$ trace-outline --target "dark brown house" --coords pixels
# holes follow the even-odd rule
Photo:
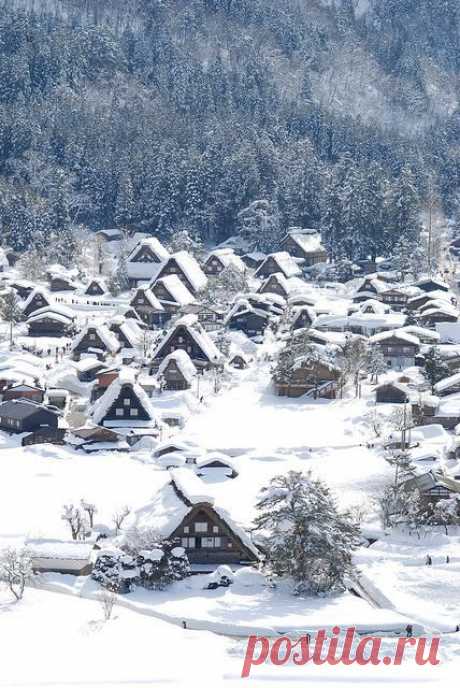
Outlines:
[[[130,303],[130,307],[134,308],[144,323],[145,323],[150,327],[154,325],[160,325],[167,321],[171,317],[171,313],[167,313],[162,305],[150,287],[146,288],[141,288],[137,289]]]
[[[274,382],[275,389],[278,396],[285,396],[293,398],[297,398],[306,394],[310,394],[314,398],[325,398],[332,399],[336,398],[341,373],[340,369],[320,361],[313,363],[306,361],[304,362],[299,362],[298,366],[292,371],[289,382]]]
[[[160,342],[153,356],[152,365],[153,370],[158,369],[162,361],[170,354],[180,350],[185,351],[196,366],[203,368],[215,367],[222,364],[222,355],[214,343],[198,322],[195,315],[187,315],[177,321],[176,325]]]
[[[392,310],[399,312],[407,307],[408,299],[408,294],[402,290],[397,288],[392,288],[385,291],[380,294],[380,300],[385,304],[391,307]]]
[[[246,306],[242,305],[236,309],[232,309],[225,321],[229,330],[234,330],[244,332],[248,338],[262,336],[270,321],[270,314],[260,309],[256,309],[247,304]]]
[[[102,360],[107,354],[114,355],[120,350],[120,343],[114,334],[105,326],[87,326],[80,334],[74,342],[72,349],[74,360],[79,360],[82,354],[87,353],[95,354]]]
[[[99,279],[92,279],[84,291],[85,295],[95,296],[99,296],[104,294],[107,292],[107,288],[103,280]]]
[[[440,501],[460,494],[460,482],[437,471],[432,470],[424,474],[408,479],[403,485],[403,489],[408,492],[416,491],[420,494],[421,500],[421,504],[426,510],[434,506]],[[456,512],[460,517],[460,510]]]
[[[203,494],[207,486],[188,467],[171,470],[172,481],[164,486],[148,506],[139,512],[137,526],[142,527],[155,527],[162,537],[175,540],[185,548],[189,560],[192,564],[212,567],[217,564],[248,564],[257,562],[260,554],[245,531],[233,521],[227,512],[214,506],[214,499]],[[183,515],[177,524],[177,514]],[[192,491],[196,486],[197,494]]]
[[[292,330],[302,329],[311,327],[313,322],[316,318],[316,314],[311,308],[307,307],[300,307],[294,317],[292,325]]]
[[[297,262],[290,254],[285,251],[269,254],[254,274],[256,278],[266,279],[271,275],[277,273],[282,273],[286,279],[287,278],[301,275],[301,271]]]
[[[400,330],[381,333],[373,336],[369,340],[371,344],[379,347],[388,366],[397,370],[415,365],[415,358],[419,351],[420,347],[419,340],[415,337]]]
[[[2,401],[9,401],[15,399],[28,399],[40,404],[44,401],[44,390],[38,387],[25,384],[16,384],[3,391],[2,396]]]
[[[161,364],[158,371],[158,377],[161,382],[161,388],[169,390],[183,390],[190,389],[197,374],[197,369],[186,351],[178,349],[166,357]]]
[[[258,290],[258,293],[273,293],[277,294],[285,299],[287,299],[289,295],[289,287],[286,278],[280,273],[276,273],[269,276],[262,284]]]
[[[190,293],[194,296],[206,286],[207,282],[207,278],[195,258],[191,255],[184,251],[179,251],[169,257],[157,275],[156,280],[171,275],[177,275],[181,282],[186,286]]]
[[[50,306],[33,312],[26,321],[29,336],[34,337],[55,337],[72,336],[75,331],[75,316],[67,309],[61,309],[57,306]]]
[[[33,312],[43,308],[50,305],[50,300],[43,290],[37,288],[32,292],[29,295],[24,303],[23,312],[24,317],[29,317]]]
[[[376,403],[386,403],[399,404],[408,402],[410,397],[409,390],[404,385],[397,383],[388,383],[377,386],[376,390]]]
[[[68,278],[64,276],[60,275],[52,275],[50,278],[50,292],[72,291],[76,291],[76,285]]]
[[[58,414],[47,407],[25,399],[14,399],[0,403],[0,429],[12,433],[34,432],[44,428],[51,429],[56,429],[58,426]]]
[[[292,228],[281,242],[281,249],[287,252],[291,255],[304,261],[303,265],[309,267],[318,263],[326,262],[328,258],[327,253],[321,242],[320,234],[315,229],[302,229]]]
[[[150,400],[145,392],[135,380],[132,370],[128,369],[122,371],[107,389],[105,393],[96,401],[92,414],[93,420],[95,424],[111,428],[149,427],[156,428],[157,424],[155,413]]]

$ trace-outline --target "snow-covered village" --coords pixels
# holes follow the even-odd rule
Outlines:
[[[457,0],[130,0],[3,0],[0,13],[0,642],[0,688],[130,688],[162,684],[195,688],[294,684],[337,688],[347,686],[453,686],[460,665],[460,119],[458,42],[460,18]]]
[[[154,237],[111,230],[84,237],[81,266],[72,268],[50,263],[43,278],[30,280],[39,265],[38,255],[21,256],[2,250],[2,313],[0,433],[0,542],[4,548],[0,568],[6,586],[1,604],[22,597],[20,606],[0,617],[4,633],[36,634],[43,614],[55,616],[43,641],[54,649],[58,636],[77,633],[89,599],[96,624],[99,602],[110,620],[110,642],[123,642],[138,622],[157,633],[169,624],[168,634],[218,635],[220,659],[212,670],[237,675],[243,639],[254,633],[270,637],[338,626],[389,638],[441,634],[444,652],[456,651],[460,619],[457,602],[460,559],[460,332],[454,239],[438,247],[441,273],[411,277],[387,259],[340,266],[330,263],[317,230],[292,228],[274,253],[243,252],[251,231],[207,252],[182,231],[166,246]],[[351,279],[330,280],[338,267],[352,271]],[[14,653],[3,663],[13,671],[21,676]],[[99,653],[107,639],[102,632],[93,642]],[[99,675],[110,678],[112,669],[104,662]],[[83,638],[81,653],[87,654],[88,638]]]

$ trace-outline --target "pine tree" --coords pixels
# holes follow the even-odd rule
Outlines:
[[[22,311],[19,305],[19,300],[14,291],[10,290],[5,296],[0,299],[0,313],[2,317],[10,326],[10,348],[13,344],[13,326],[21,320],[22,316]]]
[[[269,486],[264,488],[256,506],[259,513],[255,520],[255,528],[260,534],[266,554],[266,566],[273,575],[280,577],[290,577],[294,583],[296,593],[304,592],[314,594],[322,593],[343,588],[344,576],[352,570],[352,553],[359,543],[359,529],[353,522],[349,514],[339,512],[328,487],[320,481],[300,472],[290,471],[286,476],[278,475],[272,479]]]
[[[433,394],[435,384],[441,380],[449,376],[450,372],[447,363],[442,358],[439,349],[436,347],[430,347],[424,357],[424,371],[427,378],[430,383]]]

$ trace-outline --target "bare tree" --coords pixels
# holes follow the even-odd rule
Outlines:
[[[23,549],[17,550],[13,548],[9,548],[2,551],[0,555],[0,580],[6,583],[8,588],[18,602],[23,597],[25,585],[33,577],[32,562],[30,554],[27,550]]]
[[[85,501],[84,499],[80,499],[80,504],[82,509],[87,515],[89,526],[92,529],[94,526],[94,515],[97,513],[97,509],[96,505]]]
[[[113,610],[117,600],[117,597],[115,593],[111,591],[107,590],[102,590],[98,596],[98,600],[100,604],[103,611],[105,621],[109,621],[112,616]]]
[[[69,526],[73,540],[81,540],[86,538],[88,525],[86,520],[84,512],[83,512],[72,504],[68,505],[64,505],[61,519],[67,522]]]
[[[122,510],[115,512],[112,518],[112,520],[115,526],[115,534],[118,535],[123,523],[128,516],[132,512],[128,506],[124,506]]]

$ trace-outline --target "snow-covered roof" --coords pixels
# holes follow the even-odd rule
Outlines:
[[[153,237],[148,237],[140,240],[134,247],[128,256],[127,261],[133,263],[134,258],[139,252],[141,249],[145,247],[151,250],[153,254],[157,256],[160,262],[166,261],[170,255],[168,251],[161,243],[157,238]]]
[[[186,251],[180,251],[171,255],[170,259],[174,259],[192,286],[194,290],[198,292],[206,286],[207,282],[207,277],[194,257]]]
[[[178,349],[164,358],[159,367],[158,374],[162,375],[170,362],[174,361],[180,371],[186,380],[190,383],[193,379],[197,372],[197,370],[190,357],[186,351]]]
[[[124,320],[119,326],[122,333],[128,341],[129,345],[133,348],[139,346],[142,340],[143,336],[143,332],[136,321],[130,318]]]
[[[372,313],[377,314],[384,314],[389,313],[390,309],[388,305],[381,302],[375,299],[370,298],[364,301],[359,304],[358,309],[360,312],[364,313],[366,309],[370,308]]]
[[[51,303],[52,299],[48,291],[41,287],[37,287],[31,292],[29,294],[22,304],[23,311],[30,305],[33,300],[37,295],[41,295],[47,303]]]
[[[196,314],[187,314],[177,320],[174,328],[165,335],[158,345],[154,354],[154,358],[174,335],[175,331],[180,327],[184,327],[193,339],[197,345],[203,352],[210,361],[220,362],[223,358],[222,354],[208,335],[199,323]]]
[[[139,288],[136,292],[134,296],[131,301],[132,304],[134,301],[140,294],[146,300],[151,307],[158,311],[165,311],[161,303],[154,293],[150,287],[146,287],[144,288]]]
[[[99,286],[104,293],[108,291],[108,289],[105,280],[102,278],[94,278],[89,281],[84,291],[85,294],[87,294],[90,287],[94,285],[95,285]]]
[[[75,319],[75,312],[71,309],[65,306],[59,304],[53,303],[53,304],[43,307],[34,311],[33,314],[34,317],[40,315],[49,313],[58,314],[70,320]]]
[[[197,302],[189,290],[177,275],[169,275],[157,279],[154,284],[158,284],[163,285],[165,289],[169,292],[172,298],[171,302],[180,305],[178,306],[183,306],[195,303]],[[164,299],[160,299],[164,302],[170,303]]]
[[[109,330],[107,326],[103,325],[93,326],[95,325],[87,325],[77,336],[74,340],[72,346],[72,350],[75,350],[86,335],[90,329],[95,330],[95,332],[103,342],[109,352],[113,354],[117,352],[120,348],[120,345],[116,336]]]
[[[407,319],[406,315],[401,313],[371,314],[358,312],[348,316],[344,315],[319,315],[311,325],[316,329],[328,329],[340,328],[345,330],[353,328],[361,328],[364,330],[397,329],[403,327]]]
[[[297,262],[287,251],[280,251],[268,255],[256,272],[255,275],[257,277],[259,272],[263,271],[263,268],[266,262],[270,259],[274,260],[280,269],[281,272],[288,278],[300,275],[301,271]]]
[[[52,320],[69,326],[73,319],[60,313],[54,311],[51,307],[50,309],[40,309],[40,314],[35,311],[27,318],[26,323],[27,325],[31,323],[43,320]]]
[[[210,505],[216,513],[227,525],[243,544],[248,549],[258,558],[259,553],[246,532],[239,524],[234,521],[228,512],[217,505],[215,498],[208,486],[196,476],[193,470],[184,467],[170,470],[171,480],[160,489],[149,503],[137,511],[135,525],[140,529],[153,529],[162,537],[167,538],[173,533],[195,505],[204,502]],[[183,495],[188,503],[183,500],[179,495]]]
[[[434,386],[434,390],[438,393],[455,386],[460,384],[460,373],[456,373],[437,382]]]
[[[401,330],[406,332],[420,339],[420,341],[427,340],[434,342],[439,342],[440,336],[438,332],[425,328],[412,325],[404,326]],[[450,325],[453,323],[443,323],[442,324]]]
[[[381,342],[394,337],[408,344],[419,346],[421,341],[416,337],[400,329],[392,330],[393,331],[383,332],[372,336],[369,340],[371,344]]]
[[[311,229],[294,228],[288,231],[288,236],[294,240],[304,252],[314,254],[325,252],[325,248],[321,242],[321,236],[315,229]]]
[[[245,271],[246,267],[244,263],[241,259],[234,251],[232,248],[217,248],[210,253],[206,260],[206,264],[213,256],[217,257],[223,266],[226,267],[231,266],[240,271],[243,272]]]
[[[155,420],[156,416],[151,400],[141,386],[136,382],[133,369],[123,368],[116,379],[109,385],[106,391],[96,402],[92,411],[92,418],[94,423],[100,424],[118,398],[124,385],[130,385],[134,394],[139,400],[140,403],[149,417],[149,421],[125,421],[121,420],[116,422],[122,427],[131,427],[129,426],[138,427],[157,424]]]
[[[65,541],[49,539],[29,539],[25,541],[25,548],[34,558],[53,559],[66,559],[86,561],[90,558],[93,547],[93,543],[74,541]]]
[[[269,283],[269,282],[274,280],[278,282],[278,284],[282,287],[286,294],[289,294],[290,290],[290,285],[288,280],[283,273],[279,272],[280,273],[274,273],[264,280],[261,286],[261,289],[265,288]]]
[[[179,491],[191,504],[207,503],[214,506],[215,500],[214,496],[207,490],[206,485],[196,474],[193,470],[184,467],[172,469],[170,471],[171,478]]]

